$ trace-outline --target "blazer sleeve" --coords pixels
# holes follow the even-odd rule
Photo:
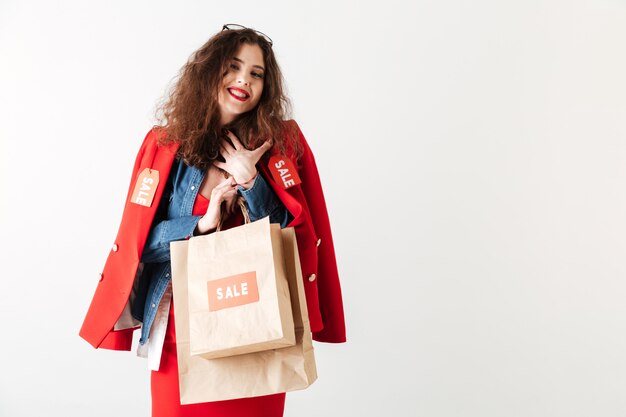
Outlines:
[[[97,291],[79,332],[79,335],[89,342],[94,348],[98,348],[114,350],[125,350],[130,351],[132,342],[133,329],[127,329],[116,331],[112,329],[102,338],[97,330],[97,325],[101,315],[99,309],[102,303],[96,303]],[[145,136],[135,158],[126,199],[125,201],[128,202],[134,189],[137,175],[147,146],[153,139],[156,132],[152,128]]]
[[[319,304],[324,326],[320,332],[313,332],[313,339],[320,342],[341,343],[346,341],[346,331],[342,295],[330,223],[321,183],[314,156],[305,138],[300,129],[296,124],[300,141],[303,147],[303,154],[300,160],[301,167],[299,171],[301,179],[301,187],[310,211],[311,218],[315,232],[320,241],[318,249],[318,275],[317,282],[319,297]]]

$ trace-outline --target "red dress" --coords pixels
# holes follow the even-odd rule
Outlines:
[[[175,331],[173,300],[171,304],[159,371],[151,371],[152,417],[279,417],[283,416],[286,393],[281,393],[264,396],[194,404],[180,405],[178,370]],[[192,215],[205,215],[209,200],[198,193],[193,209]],[[237,209],[224,223],[224,230],[244,223],[243,216]]]

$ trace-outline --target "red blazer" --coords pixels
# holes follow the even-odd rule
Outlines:
[[[132,332],[139,327],[120,330],[112,330],[127,304],[139,265],[142,252],[161,196],[179,145],[157,146],[158,130],[152,129],[146,136],[136,158],[120,227],[114,244],[108,256],[97,287],[79,334],[83,338],[96,348],[120,350],[131,350]],[[313,340],[320,342],[342,343],[346,341],[346,336],[342,297],[330,225],[321,184],[313,154],[295,121],[291,120],[285,123],[293,123],[297,128],[299,139],[304,151],[297,168],[302,183],[286,189],[274,181],[267,165],[257,165],[279,198],[295,219],[287,227],[295,226]],[[147,166],[159,171],[159,183],[150,208],[129,202],[137,177]]]

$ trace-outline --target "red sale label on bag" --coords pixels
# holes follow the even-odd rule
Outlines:
[[[131,196],[131,202],[142,206],[149,207],[151,206],[159,181],[159,172],[153,169],[145,168],[138,177],[134,190]]]
[[[259,301],[258,285],[257,284],[256,271],[251,271],[210,281],[207,282],[209,311],[215,311],[247,304]]]
[[[298,173],[292,161],[288,157],[277,155],[273,155],[269,161],[269,168],[275,182],[276,182],[286,189],[301,183]]]

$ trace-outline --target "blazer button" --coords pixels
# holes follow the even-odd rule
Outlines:
[[[311,274],[308,278],[309,282],[313,282],[316,278],[316,274]]]
[[[101,273],[99,273],[99,281],[100,283],[103,279],[103,274]]]
[[[317,243],[316,241],[316,246],[318,246],[318,248],[321,243],[321,238],[318,238]]]
[[[119,248],[117,244],[113,244],[112,249],[115,252],[117,252]]]

